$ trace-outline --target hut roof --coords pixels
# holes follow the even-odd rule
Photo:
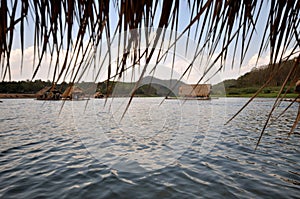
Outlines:
[[[182,96],[199,97],[209,97],[211,89],[211,84],[192,84],[190,85],[183,85],[179,87],[179,95]]]
[[[94,96],[96,98],[103,98],[105,96],[100,92],[99,91],[95,93]]]
[[[72,92],[75,93],[83,93],[83,90],[77,86],[73,86],[72,88]]]
[[[37,99],[46,100],[56,100],[60,99],[60,96],[61,92],[55,88],[55,85],[51,85],[53,86],[47,86],[36,93],[36,97]]]
[[[83,94],[83,90],[77,86],[71,85],[69,86],[68,86],[62,95],[63,99],[64,98],[70,97],[72,94],[76,93]]]
[[[46,92],[50,91],[51,87],[52,86],[47,86],[45,87],[36,93],[36,95],[42,95]]]

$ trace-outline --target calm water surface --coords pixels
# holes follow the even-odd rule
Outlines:
[[[224,98],[208,101],[186,101],[168,100],[159,106],[162,98],[136,98],[122,119],[122,115],[126,106],[126,99],[116,98],[113,101],[109,100],[104,107],[105,100],[96,100],[65,102],[62,109],[62,102],[54,101],[40,101],[29,99],[5,100],[1,103],[0,126],[0,198],[203,198],[297,198],[300,194],[300,177],[299,128],[295,129],[297,133],[286,139],[298,109],[298,104],[293,105],[282,117],[271,122],[267,129],[260,145],[254,154],[254,149],[267,115],[273,103],[273,99],[257,99],[233,121],[224,127],[224,123],[248,100],[240,98]],[[275,116],[287,107],[289,102],[282,102]]]

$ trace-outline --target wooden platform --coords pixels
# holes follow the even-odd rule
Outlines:
[[[209,97],[168,97],[168,96],[164,99],[171,99],[186,100],[210,100],[213,98]]]
[[[11,99],[26,98],[36,98],[36,94],[28,94],[12,93],[7,93],[9,94],[4,93],[0,93],[0,98],[5,99]]]
[[[295,100],[294,98],[285,98],[281,101],[286,101],[291,102]],[[300,99],[297,99],[296,102],[300,103]]]

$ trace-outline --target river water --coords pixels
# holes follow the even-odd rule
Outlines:
[[[283,115],[270,123],[256,151],[254,149],[267,116],[273,104],[273,99],[257,99],[246,108],[238,117],[228,124],[223,125],[248,100],[243,98],[222,98],[209,101],[177,100],[164,100],[160,98],[134,98],[126,113],[127,98],[116,98],[112,99],[93,99],[86,101],[40,101],[29,99],[4,100],[1,104],[0,125],[0,197],[5,198],[222,198],[295,198],[300,196],[300,155],[299,128],[297,127],[294,134],[287,139],[287,135],[296,116],[298,103],[294,105]],[[288,106],[289,102],[282,102],[274,114],[275,118]]]

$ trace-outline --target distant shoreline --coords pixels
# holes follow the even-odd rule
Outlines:
[[[16,93],[0,93],[0,99],[12,99],[27,98],[36,98],[36,94],[32,94]]]
[[[32,98],[36,98],[36,94],[32,94],[16,93],[0,93],[0,99],[19,99]],[[211,95],[211,97],[220,97],[237,98],[251,98],[252,96],[252,94],[248,94],[244,95],[242,94],[240,95],[226,95],[228,96],[220,95]],[[256,97],[258,98],[276,98],[277,96],[278,95],[266,94],[261,94]],[[289,94],[284,98],[294,98],[298,95],[296,94]],[[162,97],[160,96],[142,96],[138,95],[134,97]]]
[[[224,95],[213,95],[212,93],[211,97],[226,97],[231,98],[229,97],[242,98],[251,98],[254,94],[255,93],[251,93],[247,94],[227,94],[226,96]],[[261,93],[257,95],[256,98],[277,98],[278,93],[272,93],[264,94],[266,93]],[[284,98],[294,98],[298,96],[298,94],[296,93],[287,93]],[[283,96],[282,94],[281,96]]]

